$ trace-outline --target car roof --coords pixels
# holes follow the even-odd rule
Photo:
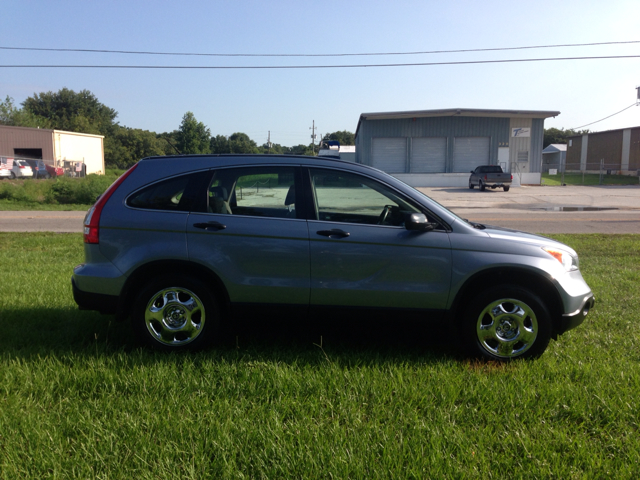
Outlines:
[[[186,154],[184,155],[172,155],[147,157],[140,160],[140,162],[149,162],[173,160],[209,160],[220,159],[220,163],[227,167],[235,165],[244,166],[247,164],[247,160],[251,159],[258,160],[257,164],[264,163],[288,163],[298,165],[302,163],[307,165],[326,166],[349,167],[371,171],[380,172],[380,170],[370,166],[350,161],[342,160],[338,158],[309,156],[301,155],[267,154]]]

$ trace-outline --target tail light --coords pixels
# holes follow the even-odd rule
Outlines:
[[[487,180],[487,175],[485,175],[484,178],[484,180]]]
[[[84,243],[95,244],[99,244],[99,229],[100,217],[104,206],[111,196],[127,177],[131,174],[138,164],[137,163],[119,177],[97,200],[88,212],[84,220]]]
[[[513,180],[513,175],[511,175],[511,180]]]
[[[22,165],[21,166],[20,164],[19,169],[23,169],[26,167]]]

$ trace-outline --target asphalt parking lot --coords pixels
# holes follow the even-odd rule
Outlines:
[[[417,188],[422,192],[453,211],[461,217],[481,223],[506,227],[534,233],[629,233],[640,234],[640,186],[552,186],[523,186],[511,188],[508,193],[498,189],[481,192],[476,189],[445,187]],[[81,232],[85,211],[0,211],[0,232],[31,232],[40,231],[63,232]]]
[[[504,192],[500,189],[480,191],[476,189],[445,187],[417,188],[419,190],[464,218],[481,223],[501,226],[534,233],[629,233],[640,234],[640,186],[522,186],[511,188],[509,192]]]

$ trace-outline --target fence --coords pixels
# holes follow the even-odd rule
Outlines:
[[[82,178],[86,176],[86,164],[81,160],[62,160],[38,159],[23,157],[8,157],[4,156],[0,158],[0,168],[7,169],[11,169],[16,161],[36,160],[41,161],[48,167],[53,167],[54,170],[48,169],[48,170],[52,176],[65,176],[67,177]],[[55,175],[53,173],[55,170]]]
[[[589,185],[597,184],[602,185],[609,183],[617,183],[612,180],[618,179],[621,183],[628,184],[640,183],[640,169],[636,170],[622,170],[620,164],[606,164],[602,158],[599,162],[573,163],[547,163],[543,164],[542,172],[551,175],[559,175],[561,184],[565,184],[565,180],[569,181],[574,184]]]

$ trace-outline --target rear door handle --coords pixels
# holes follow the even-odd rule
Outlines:
[[[331,238],[342,238],[350,236],[350,233],[344,231],[340,229],[332,229],[330,230],[322,230],[315,232],[319,235],[325,236]]]
[[[216,231],[224,229],[226,229],[226,225],[216,221],[208,221],[210,222],[202,223],[197,223],[193,224],[194,227],[202,229],[209,231]]]

